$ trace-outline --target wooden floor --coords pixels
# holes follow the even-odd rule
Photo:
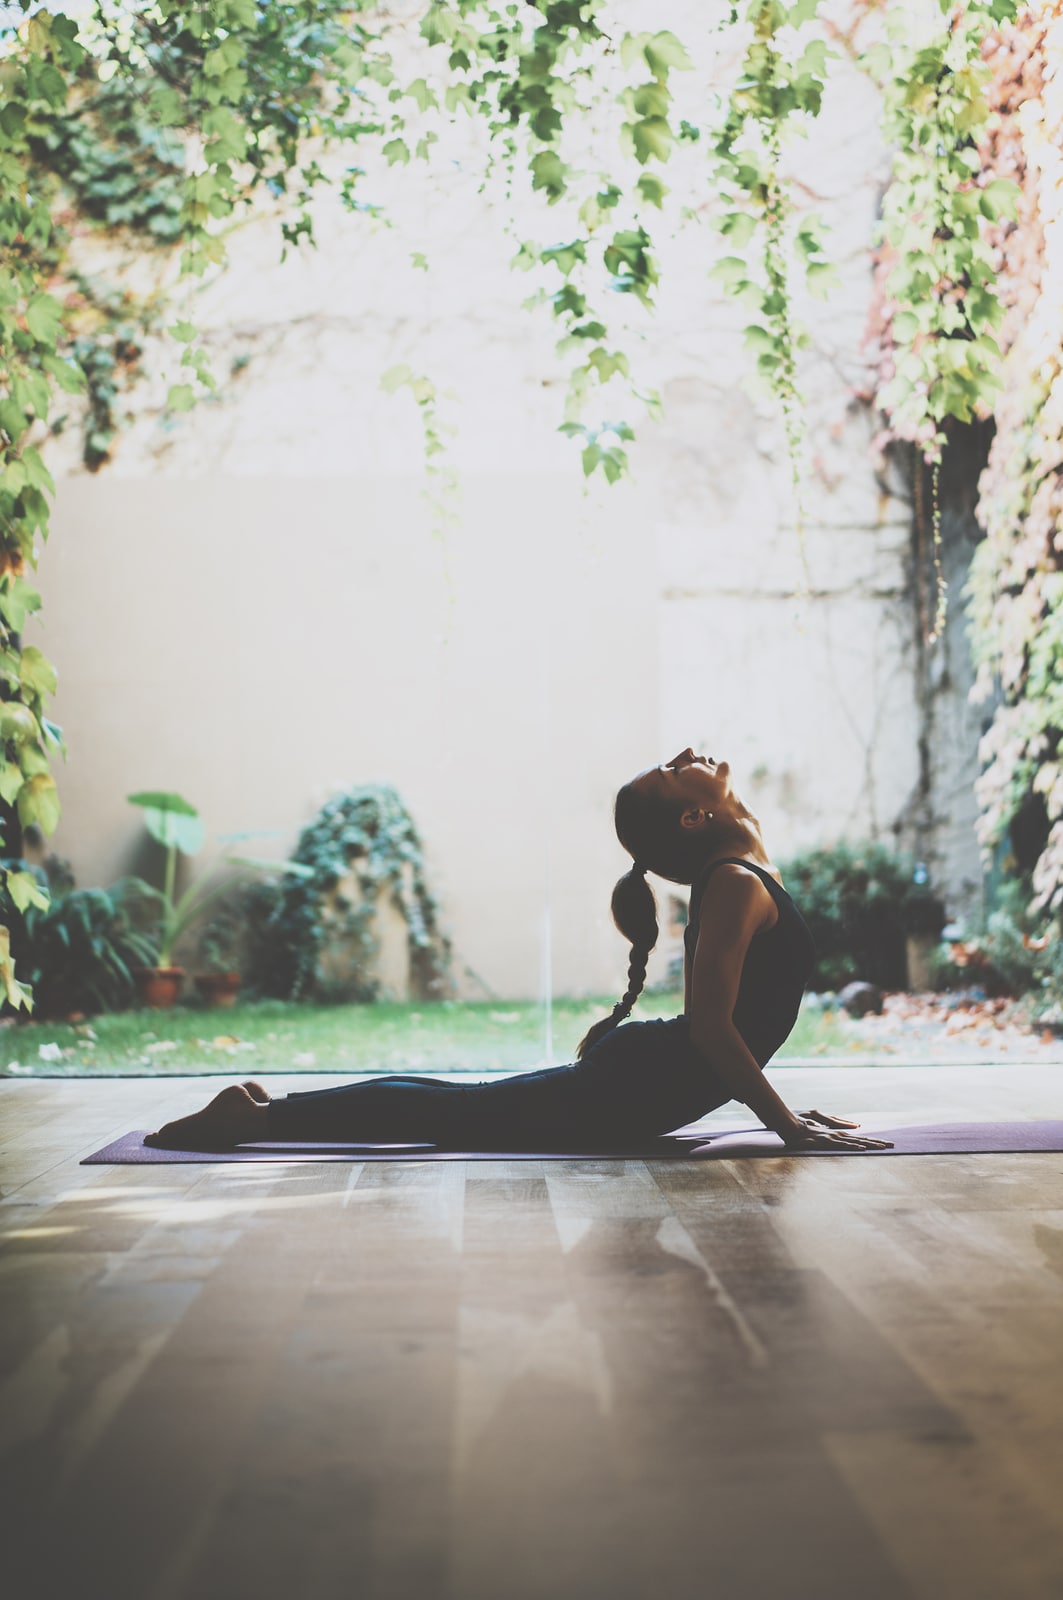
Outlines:
[[[699,1163],[598,1162],[81,1168],[77,1159],[122,1132],[196,1106],[204,1086],[170,1082],[0,1082],[4,1164],[0,1287],[0,1571],[9,1600],[414,1600],[766,1600],[953,1600],[1060,1600],[1063,1592],[1063,1154]],[[1063,1116],[1063,1071],[1010,1065],[1001,1068],[779,1070],[774,1079],[791,1102],[891,1122]]]

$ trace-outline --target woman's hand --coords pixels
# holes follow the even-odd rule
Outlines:
[[[811,1124],[830,1129],[838,1130],[859,1128],[860,1124],[856,1121],[829,1115],[813,1109],[806,1111],[798,1111],[793,1114],[807,1124]]]
[[[794,1113],[800,1120],[800,1127],[783,1136],[787,1147],[795,1150],[862,1151],[893,1148],[892,1142],[846,1132],[841,1130],[859,1128],[859,1124],[848,1119],[833,1117],[813,1110]]]

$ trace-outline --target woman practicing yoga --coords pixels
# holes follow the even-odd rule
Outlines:
[[[594,1025],[579,1045],[577,1063],[469,1085],[405,1076],[388,1076],[272,1100],[257,1083],[230,1086],[199,1113],[167,1124],[145,1142],[171,1148],[213,1151],[266,1140],[428,1144],[477,1151],[635,1149],[733,1100],[741,1101],[793,1150],[855,1151],[888,1148],[887,1142],[845,1132],[859,1124],[815,1111],[791,1112],[761,1070],[790,1034],[815,957],[810,934],[768,857],[759,823],[732,786],[729,766],[686,750],[666,764],[642,772],[618,792],[615,809],[616,834],[635,862],[612,892],[613,921],[632,946],[627,990],[610,1015]],[[625,1022],[644,984],[648,956],[658,937],[656,903],[645,872],[692,887],[685,945],[685,1013],[671,1020]]]

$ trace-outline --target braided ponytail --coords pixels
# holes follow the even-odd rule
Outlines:
[[[593,1025],[579,1044],[576,1057],[580,1060],[591,1047],[628,1017],[644,985],[649,954],[656,945],[659,933],[656,902],[652,889],[646,880],[645,869],[636,862],[626,874],[618,880],[613,892],[611,906],[614,923],[632,947],[628,970],[628,986],[623,996],[609,1015]]]

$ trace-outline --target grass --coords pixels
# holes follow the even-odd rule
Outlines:
[[[422,1005],[318,1006],[265,1001],[216,1010],[181,1008],[169,1012],[137,1011],[99,1016],[84,1024],[33,1022],[5,1026],[0,1032],[0,1075],[61,1077],[220,1074],[230,1077],[269,1073],[462,1072],[516,1071],[544,1064],[544,1006],[533,1002],[449,1002]],[[780,1058],[853,1052],[835,1016],[804,1011]],[[612,1000],[556,1000],[553,1007],[554,1058],[559,1062],[574,1059],[576,1044],[591,1023],[610,1009]],[[633,1014],[635,1020],[674,1015],[683,1007],[681,994],[656,993],[642,999]]]

